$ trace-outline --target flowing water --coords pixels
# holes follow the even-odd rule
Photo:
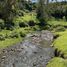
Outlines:
[[[52,47],[51,48],[51,44],[53,40],[53,36],[51,32],[47,31],[43,31],[41,32],[37,32],[28,34],[25,38],[24,41],[18,44],[11,47],[9,47],[5,49],[4,48],[0,55],[0,67],[46,67],[46,65],[53,56],[54,58],[54,51]]]

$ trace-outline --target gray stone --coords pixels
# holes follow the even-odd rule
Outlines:
[[[23,42],[18,44],[11,47],[6,48],[5,51],[7,51],[7,53],[2,53],[2,56],[0,57],[1,64],[0,62],[0,67],[46,67],[46,65],[53,56],[54,58],[54,51],[52,47],[51,48],[52,39],[53,41],[53,36],[51,32],[49,31],[41,31],[43,32],[38,32],[32,33],[27,35],[27,38],[26,36]],[[1,62],[2,59],[1,58],[6,58],[2,61]]]

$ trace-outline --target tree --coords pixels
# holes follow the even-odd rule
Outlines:
[[[47,6],[49,4],[49,0],[47,0]]]
[[[45,9],[45,0],[39,0],[38,2],[37,13],[37,17],[40,21],[43,26],[45,21],[46,16]]]
[[[16,16],[17,6],[18,0],[1,0],[3,1],[0,0],[0,18],[4,20],[5,22],[4,21],[6,29],[9,29],[13,27],[14,25],[13,21],[12,23],[14,17]]]
[[[17,0],[2,0],[4,1],[0,2],[1,3],[4,3],[4,5],[2,4],[1,7],[2,8],[0,12],[1,18],[2,18],[6,21],[11,21],[12,20],[15,9]]]

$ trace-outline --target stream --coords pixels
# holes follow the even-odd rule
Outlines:
[[[3,49],[1,53],[0,54],[0,67],[46,67],[47,63],[48,65],[49,60],[53,58],[54,56],[54,50],[52,46],[51,48],[51,46],[53,39],[53,34],[49,31],[45,30],[47,31],[38,31],[31,33],[27,34],[27,35],[24,40],[25,41],[23,41],[20,43],[7,48]]]

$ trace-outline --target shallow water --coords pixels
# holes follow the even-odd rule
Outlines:
[[[3,49],[5,50],[1,53],[0,57],[1,55],[0,60],[0,67],[46,67],[46,65],[51,58],[54,57],[54,51],[52,47],[50,46],[52,41],[51,37],[52,38],[53,38],[52,34],[50,32],[46,31],[47,32],[41,32],[30,34],[28,34],[26,38],[25,37],[24,41],[19,44],[16,45],[8,48],[7,49]],[[48,33],[50,34],[45,34]]]

